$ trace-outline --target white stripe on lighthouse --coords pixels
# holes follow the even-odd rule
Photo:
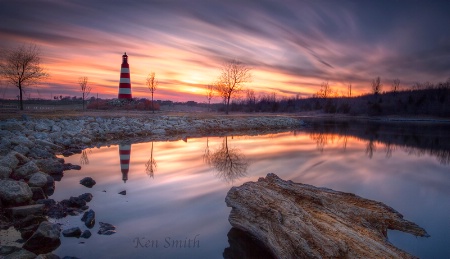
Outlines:
[[[125,154],[127,155],[120,155],[120,160],[129,160],[130,158],[130,154]]]
[[[130,78],[120,78],[120,83],[126,83],[130,84],[131,82],[130,83]]]
[[[128,68],[121,68],[121,73],[130,73],[130,69]]]
[[[121,168],[121,170],[126,169],[124,170],[129,169],[129,164],[120,164]]]
[[[119,90],[119,94],[131,94],[131,88],[120,88]]]

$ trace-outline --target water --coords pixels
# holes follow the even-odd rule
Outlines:
[[[107,147],[88,149],[82,154],[65,158],[66,162],[83,165],[81,171],[67,171],[61,181],[56,183],[56,192],[51,198],[60,200],[90,191],[95,198],[88,204],[96,213],[96,224],[90,239],[62,238],[62,245],[53,253],[63,256],[69,255],[81,258],[223,258],[224,249],[230,246],[227,235],[231,228],[228,219],[229,210],[224,201],[227,191],[232,187],[248,181],[254,181],[272,172],[284,179],[356,194],[365,198],[381,201],[399,211],[407,219],[426,229],[431,238],[419,238],[396,231],[389,231],[389,240],[397,246],[421,258],[448,258],[450,254],[450,141],[447,127],[394,125],[318,124],[303,130],[260,135],[192,138],[177,141],[114,145]],[[106,222],[117,226],[117,233],[110,236],[97,235],[98,222]],[[86,229],[79,215],[62,219],[63,229],[77,226]],[[91,190],[79,184],[80,179],[87,176],[93,177],[97,183]],[[126,150],[131,148],[129,164]],[[126,189],[126,195],[117,194]],[[119,154],[122,153],[122,166]]]

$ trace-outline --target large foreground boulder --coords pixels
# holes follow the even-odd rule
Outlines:
[[[387,241],[387,229],[399,230],[418,236],[425,237],[429,236],[426,231],[414,223],[403,219],[403,216],[392,208],[382,203],[362,198],[353,194],[341,192],[283,180],[274,174],[268,174],[266,178],[261,178],[256,182],[249,182],[237,187],[230,188],[225,200],[228,206],[232,208],[229,217],[229,221],[233,227],[245,231],[259,240],[267,247],[276,258],[411,258],[411,255],[397,248]]]

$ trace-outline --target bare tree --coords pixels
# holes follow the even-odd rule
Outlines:
[[[221,74],[218,79],[216,83],[216,89],[219,94],[223,99],[226,106],[226,115],[229,111],[230,100],[238,94],[243,88],[246,83],[251,82],[251,75],[250,71],[251,69],[244,64],[235,60],[233,60],[223,65]]]
[[[331,96],[333,92],[330,86],[328,81],[324,82],[322,82],[320,90],[316,93],[316,96],[320,98],[327,98]]]
[[[153,99],[154,93],[157,89],[159,83],[155,77],[155,73],[153,72],[151,72],[148,76],[146,80],[146,84],[151,93],[152,101],[151,106],[152,104],[152,111],[154,114],[154,103]]]
[[[79,77],[79,82],[78,80],[81,89],[82,95],[83,106],[83,110],[85,110],[85,99],[87,99],[91,91],[91,86],[88,85],[88,77]]]
[[[247,89],[246,94],[246,104],[250,110],[250,111],[254,111],[256,103],[256,98],[255,91],[251,89]]]
[[[206,86],[206,97],[208,101],[208,110],[210,110],[210,104],[211,100],[214,96],[214,90],[215,92],[214,85],[210,84],[209,84],[207,85]]]
[[[395,94],[398,90],[399,92],[400,84],[400,80],[398,79],[394,79],[392,82],[392,90]]]
[[[23,88],[27,86],[36,85],[40,81],[48,77],[49,76],[41,65],[40,50],[36,45],[32,44],[27,46],[23,45],[16,48],[15,49],[3,50],[3,55],[0,61],[0,76],[12,84],[19,88],[20,96],[19,94],[20,106],[20,110],[23,110]]]
[[[380,77],[379,76],[373,80],[372,83],[372,90],[373,94],[375,94],[376,95],[381,93],[382,86]]]

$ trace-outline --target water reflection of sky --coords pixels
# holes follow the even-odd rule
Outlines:
[[[437,162],[436,158],[428,156],[412,156],[399,147],[389,155],[382,143],[376,143],[372,153],[368,148],[368,141],[336,135],[318,136],[302,132],[288,132],[259,136],[228,136],[226,142],[229,149],[238,150],[248,164],[244,177],[230,181],[219,177],[214,166],[205,162],[205,154],[213,154],[224,147],[224,137],[199,138],[169,142],[140,143],[131,145],[131,156],[127,182],[123,183],[118,145],[87,150],[89,163],[84,165],[81,171],[67,171],[61,181],[57,183],[56,191],[52,198],[59,200],[90,191],[95,196],[89,205],[96,213],[97,222],[107,222],[117,226],[117,233],[111,236],[100,236],[95,233],[89,240],[66,238],[55,253],[61,256],[93,257],[166,258],[221,258],[224,248],[228,247],[227,236],[230,226],[227,219],[230,209],[225,206],[224,198],[232,185],[239,185],[247,181],[254,181],[270,172],[277,173],[281,178],[352,193],[386,203],[402,213],[406,219],[412,220],[427,230],[431,238],[418,238],[393,231],[389,233],[391,242],[412,253],[423,258],[441,258],[450,253],[447,243],[450,238],[450,226],[448,219],[450,212],[450,167]],[[166,238],[185,240],[196,236],[200,243],[200,248],[179,248],[167,247]],[[158,247],[136,248],[135,238],[158,241]],[[78,215],[61,220],[65,227],[83,226]],[[98,183],[91,189],[81,186],[78,181],[86,176],[92,176]],[[153,178],[149,176],[146,164],[152,158],[155,163]],[[66,162],[80,164],[81,154],[66,158]],[[117,194],[124,190],[128,191],[125,196]],[[97,223],[92,232],[99,230]]]

